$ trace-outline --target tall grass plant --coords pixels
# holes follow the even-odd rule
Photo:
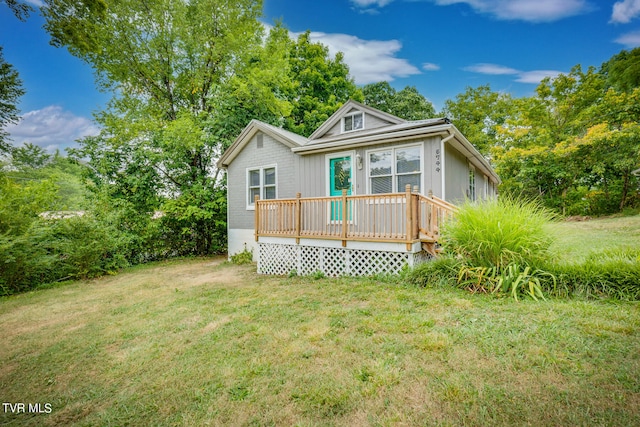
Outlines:
[[[548,257],[548,250],[553,238],[546,227],[554,218],[553,214],[536,202],[522,200],[510,197],[501,198],[472,203],[468,202],[461,207],[454,220],[445,225],[442,233],[444,247],[447,252],[460,258],[472,267],[503,268],[510,264],[537,266],[543,263]]]

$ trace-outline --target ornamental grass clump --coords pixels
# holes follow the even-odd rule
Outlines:
[[[502,197],[497,199],[465,204],[457,212],[454,220],[445,224],[442,235],[445,251],[461,259],[468,266],[501,269],[511,264],[535,267],[541,265],[548,257],[548,249],[552,241],[551,235],[545,231],[545,226],[553,220],[553,214],[535,202],[521,200],[509,197]]]

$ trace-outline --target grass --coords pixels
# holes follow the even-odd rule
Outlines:
[[[101,425],[513,425],[640,425],[640,305],[636,303],[570,300],[516,302],[442,288],[418,288],[391,281],[259,276],[252,265],[233,265],[216,258],[159,264],[131,269],[120,275],[0,299],[0,324],[4,333],[0,350],[0,397],[3,402],[51,403],[51,414],[0,413],[0,423],[14,426]]]
[[[633,249],[640,250],[640,214],[635,216],[615,217],[575,222],[560,222],[552,224],[548,228],[557,238],[550,248],[551,252],[560,255],[562,261],[569,263],[580,263],[585,261],[591,254],[595,254],[615,248],[620,249]]]

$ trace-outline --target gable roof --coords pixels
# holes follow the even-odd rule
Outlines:
[[[414,139],[422,137],[441,136],[443,141],[449,144],[464,155],[468,161],[481,170],[495,182],[500,183],[500,179],[487,160],[447,118],[439,118],[411,121],[407,121],[352,100],[349,100],[312,134],[308,139],[300,135],[254,119],[243,130],[233,143],[223,154],[217,163],[218,168],[226,168],[248,143],[259,130],[265,133],[291,149],[294,154],[303,155],[333,151]],[[344,134],[324,136],[327,132],[341,120],[343,116],[354,108],[377,117],[392,124],[372,129],[365,129]]]
[[[309,140],[313,141],[313,140],[321,138],[332,128],[339,123],[343,116],[345,115],[353,109],[361,111],[393,124],[397,124],[406,122],[405,120],[390,114],[365,105],[353,100],[349,100],[344,104],[318,128],[310,135]]]
[[[294,133],[257,120],[253,119],[243,130],[230,147],[227,148],[217,163],[218,168],[226,168],[248,143],[259,130],[290,148],[294,148],[302,146],[308,142],[307,138]]]

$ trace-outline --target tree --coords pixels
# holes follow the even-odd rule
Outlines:
[[[74,155],[88,160],[92,170],[90,176],[99,193],[126,200],[138,214],[142,223],[156,209],[166,210],[165,223],[171,227],[174,242],[189,242],[179,252],[205,254],[222,248],[226,231],[224,226],[225,206],[220,203],[225,188],[217,177],[215,160],[228,143],[232,127],[221,132],[218,127],[230,105],[232,113],[241,109],[247,99],[255,106],[264,100],[275,116],[284,116],[288,104],[271,102],[274,94],[263,89],[264,80],[278,74],[263,54],[263,28],[259,21],[261,2],[253,0],[163,0],[155,2],[84,0],[47,0],[44,12],[53,44],[67,47],[71,53],[86,61],[95,69],[100,87],[115,93],[107,109],[96,116],[103,129],[99,136],[86,138]],[[237,105],[229,104],[231,92],[236,95]],[[265,71],[260,75],[250,72],[260,67]]]
[[[432,104],[413,86],[407,86],[398,92],[385,81],[366,85],[362,88],[365,104],[389,113],[406,120],[420,120],[435,117],[435,110]]]
[[[22,82],[19,77],[18,72],[14,69],[12,65],[6,62],[2,53],[2,48],[0,45],[0,154],[10,152],[10,147],[7,141],[8,134],[4,129],[7,124],[13,123],[17,123],[19,119],[19,110],[17,106],[19,99],[25,92],[22,87]]]
[[[285,98],[290,102],[292,107],[291,114],[285,118],[284,128],[304,136],[308,136],[333,114],[343,103],[350,99],[362,101],[362,94],[350,77],[348,67],[344,62],[342,53],[338,52],[332,60],[327,47],[319,43],[313,43],[310,39],[310,31],[299,36],[296,42],[291,46],[289,56],[290,75],[293,85],[285,92]]]
[[[491,157],[491,151],[493,147],[500,144],[499,130],[509,118],[512,111],[512,98],[507,94],[492,91],[489,84],[475,88],[469,87],[462,93],[456,96],[454,100],[447,100],[444,107],[443,114],[452,120],[456,126],[478,149],[484,156]]]
[[[623,50],[619,53],[615,55],[606,62],[602,64],[600,72],[605,76],[608,85],[619,91],[630,92],[635,88],[640,87],[640,47],[629,51]]]
[[[33,10],[31,6],[25,3],[22,3],[16,0],[0,0],[0,3],[5,3],[18,19],[22,21],[26,20],[26,19]]]

